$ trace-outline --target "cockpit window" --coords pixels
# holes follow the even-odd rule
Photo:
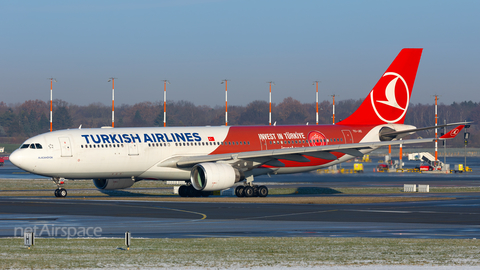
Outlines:
[[[20,149],[24,149],[28,148],[33,149],[43,149],[42,145],[38,143],[34,143],[30,144],[25,144],[21,145]]]

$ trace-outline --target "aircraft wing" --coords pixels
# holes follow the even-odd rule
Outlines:
[[[420,143],[434,142],[436,138],[428,138],[424,139],[398,140],[392,141],[368,142],[347,144],[305,147],[289,148],[255,151],[212,155],[190,156],[178,157],[172,161],[167,161],[166,166],[175,164],[178,167],[190,167],[196,164],[206,162],[247,160],[252,161],[257,165],[264,164],[280,167],[284,166],[283,162],[278,161],[279,159],[300,162],[310,162],[309,156],[329,160],[335,160],[338,158],[330,152],[337,152],[353,156],[362,157],[363,153],[359,150],[366,149],[374,149],[382,146],[393,145],[417,144]],[[460,125],[451,131],[438,139],[439,140],[451,139],[458,135],[465,125]]]
[[[190,167],[196,164],[204,162],[211,162],[233,160],[249,160],[256,161],[261,164],[266,163],[272,160],[276,160],[280,159],[301,162],[309,162],[308,157],[315,157],[330,160],[335,160],[338,158],[330,152],[338,152],[360,157],[364,155],[359,150],[366,149],[372,149],[387,145],[414,144],[432,142],[436,139],[429,139],[416,139],[399,141],[377,142],[371,142],[348,144],[306,147],[290,148],[267,150],[244,152],[212,155],[192,156],[187,156],[179,158],[176,162],[177,167]],[[281,161],[276,164],[280,165]]]

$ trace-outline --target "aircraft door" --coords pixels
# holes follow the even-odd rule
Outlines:
[[[260,143],[261,149],[259,150],[268,150],[267,143],[268,141],[265,139],[266,140],[260,139]]]
[[[353,143],[353,138],[352,134],[350,130],[342,130],[343,136],[344,134],[345,144],[349,144]]]
[[[72,151],[70,141],[71,140],[67,137],[60,137],[59,140],[60,141],[61,155],[63,157],[72,157]]]
[[[129,143],[128,146],[129,152],[129,156],[134,156],[139,155],[138,148],[138,144],[136,143]]]

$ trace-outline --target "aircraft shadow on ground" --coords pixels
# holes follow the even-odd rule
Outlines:
[[[306,195],[311,194],[309,195],[326,194],[339,194],[343,192],[330,188],[326,187],[299,187],[285,190],[277,194],[273,189],[270,195],[291,195],[295,194]],[[102,193],[109,196],[124,197],[163,197],[166,195],[173,195],[171,194],[148,194],[136,192],[132,192],[125,190],[98,190]]]
[[[124,197],[163,197],[166,195],[172,195],[170,194],[148,194],[136,192],[131,192],[124,190],[97,190],[104,194],[109,196]]]
[[[339,191],[331,188],[325,187],[297,187],[299,188],[294,188],[294,191],[290,193],[286,193],[289,194],[336,194],[343,193]]]

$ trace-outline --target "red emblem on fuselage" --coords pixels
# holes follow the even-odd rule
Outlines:
[[[327,144],[326,140],[326,136],[322,133],[317,131],[310,131],[308,134],[308,138],[309,146],[322,146]]]

